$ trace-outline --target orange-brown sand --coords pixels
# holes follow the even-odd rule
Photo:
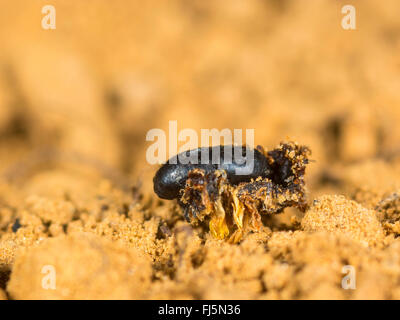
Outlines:
[[[388,0],[380,6],[373,0],[354,2],[357,16],[357,30],[346,31],[341,26],[341,8],[349,1],[231,1],[154,1],[100,0],[79,2],[51,1],[57,11],[56,30],[42,30],[41,25],[41,8],[48,3],[41,0],[0,1],[0,299],[400,299],[400,55],[400,3],[396,0]],[[260,232],[249,232],[237,245],[215,239],[204,229],[191,227],[183,218],[176,202],[159,200],[152,190],[152,178],[157,168],[146,162],[146,131],[155,128],[167,130],[169,120],[178,120],[178,129],[191,128],[200,134],[202,128],[254,129],[255,142],[271,150],[282,140],[293,140],[310,147],[313,153],[305,175],[309,207],[304,214],[290,207],[280,215],[265,217]],[[342,287],[348,275],[349,266],[354,272],[354,288]]]

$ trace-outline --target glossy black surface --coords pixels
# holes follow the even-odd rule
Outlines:
[[[218,170],[225,170],[228,180],[232,184],[236,184],[249,181],[258,177],[266,177],[270,176],[272,172],[267,160],[264,155],[257,150],[248,148],[244,146],[216,146],[214,147],[204,147],[186,151],[168,160],[157,172],[153,180],[155,193],[161,198],[170,200],[178,198],[180,190],[184,187],[189,171],[196,168],[204,170],[206,174]]]

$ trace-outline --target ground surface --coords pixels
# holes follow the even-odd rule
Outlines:
[[[348,1],[230,1],[157,1],[87,0],[80,3],[52,0],[57,12],[57,29],[44,31],[41,27],[41,9],[48,1],[28,0],[0,1],[0,299],[63,298],[225,299],[400,298],[400,125],[400,37],[399,2],[395,0],[356,2],[357,30],[347,32],[341,28],[341,8]],[[271,148],[287,138],[309,146],[313,152],[306,174],[310,208],[304,215],[293,209],[267,220],[260,233],[251,233],[236,245],[212,239],[208,233],[190,227],[183,219],[174,202],[160,201],[152,192],[152,177],[157,167],[146,163],[146,132],[153,128],[168,129],[168,120],[178,120],[178,129],[225,128],[255,128],[255,143]],[[343,266],[352,266],[355,271],[356,289],[342,289]],[[56,274],[55,290],[49,277],[52,271]]]

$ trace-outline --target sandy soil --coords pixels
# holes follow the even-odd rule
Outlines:
[[[57,30],[43,30],[41,8],[49,1],[33,0],[0,1],[0,299],[352,299],[400,299],[400,289],[400,110],[400,3],[396,0],[387,0],[379,6],[372,0],[353,3],[357,11],[357,30],[343,31],[341,7],[349,1],[230,1],[161,1],[86,0],[79,3],[51,0],[57,11]],[[238,245],[213,239],[209,233],[188,225],[174,201],[161,201],[152,191],[152,178],[157,168],[146,162],[146,131],[155,128],[167,130],[169,120],[178,120],[178,129],[225,128],[255,129],[255,143],[271,149],[283,140],[292,139],[311,148],[313,162],[306,169],[309,208],[304,214],[290,207],[283,214],[266,218],[261,231],[247,234]],[[343,290],[343,266],[354,267],[356,284],[354,289]],[[56,276],[54,289],[48,277],[53,270]]]

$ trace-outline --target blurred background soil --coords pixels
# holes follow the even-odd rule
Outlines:
[[[365,299],[400,299],[400,157],[400,3],[396,0],[375,1],[199,0],[145,1],[105,0],[65,1],[0,0],[0,299]],[[155,128],[167,130],[169,120],[178,120],[178,129],[225,128],[255,129],[255,143],[271,149],[287,138],[311,147],[313,163],[308,166],[306,175],[310,208],[304,215],[289,208],[281,215],[268,218],[262,232],[249,234],[237,246],[216,240],[185,222],[174,202],[159,200],[152,191],[152,178],[157,167],[146,162],[146,131]],[[347,3],[356,7],[357,29],[345,31],[341,26],[341,9]],[[56,30],[43,30],[41,8],[49,3],[56,8]],[[342,267],[352,265],[356,273],[356,290],[344,290]],[[55,266],[57,289],[43,289],[43,266]]]

